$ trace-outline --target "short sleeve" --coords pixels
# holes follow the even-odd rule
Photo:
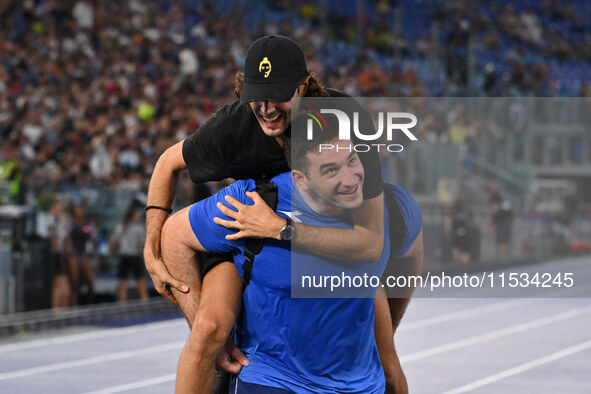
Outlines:
[[[226,236],[235,232],[235,230],[229,229],[213,222],[214,217],[218,217],[228,220],[232,220],[221,212],[217,207],[218,202],[225,203],[225,196],[229,195],[235,198],[244,204],[251,205],[253,204],[252,200],[245,195],[246,191],[251,191],[255,188],[253,180],[240,180],[221,190],[214,195],[192,205],[189,211],[189,220],[194,234],[202,245],[207,251],[217,253],[234,252],[244,245],[245,240],[231,241],[225,239]]]
[[[198,183],[220,180],[230,177],[227,155],[232,151],[231,147],[227,146],[233,139],[226,134],[234,129],[232,116],[235,112],[234,104],[225,106],[219,110],[213,115],[193,134],[184,140],[182,149],[183,157],[189,171],[190,176],[193,182]]]
[[[389,185],[393,190],[401,212],[406,224],[406,233],[401,247],[396,256],[401,256],[407,253],[414,243],[420,233],[422,226],[422,214],[417,202],[406,190],[399,186],[391,184]]]

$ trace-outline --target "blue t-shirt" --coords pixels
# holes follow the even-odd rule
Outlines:
[[[394,256],[402,256],[407,253],[414,243],[420,233],[422,226],[422,214],[417,202],[406,190],[399,186],[391,183],[386,182],[384,185],[384,192],[387,188],[394,194],[406,226],[406,232],[401,246],[398,251],[393,251]]]
[[[383,393],[385,381],[374,338],[374,302],[372,298],[292,298],[292,265],[305,272],[315,275],[320,272],[343,272],[343,267],[296,249],[290,252],[290,243],[266,239],[265,245],[254,261],[250,283],[244,291],[242,312],[237,323],[236,335],[237,344],[250,360],[250,364],[242,369],[240,379],[246,382],[287,389],[297,392],[330,393]],[[253,204],[244,192],[256,190],[255,181],[241,179],[215,195],[192,206],[189,213],[192,228],[203,247],[212,252],[233,252],[235,265],[241,275],[246,240],[228,241],[224,237],[232,231],[216,224],[212,220],[217,216],[224,217],[215,205],[228,194],[245,204]],[[319,215],[310,209],[292,185],[290,173],[283,173],[271,179],[279,189],[277,212],[285,218],[288,213],[294,220],[313,225],[347,228],[352,225],[348,216],[336,218]],[[349,275],[351,269],[381,275],[389,255],[388,235],[379,262],[351,264],[345,268]],[[374,288],[369,296],[376,292]]]

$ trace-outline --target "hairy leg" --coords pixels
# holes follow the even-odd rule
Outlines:
[[[238,316],[242,298],[241,280],[235,268],[233,263],[223,263],[210,270],[204,279],[199,307],[191,332],[190,337],[182,352],[177,373],[176,393],[210,393],[213,389],[215,381],[215,370],[216,360],[222,351]]]
[[[162,258],[168,271],[175,277],[180,278],[189,286],[190,290],[186,293],[182,293],[173,288],[171,288],[176,301],[181,308],[190,325],[194,322],[199,303],[201,290],[201,278],[198,266],[197,254],[190,237],[195,238],[188,219],[188,209],[186,208],[171,216],[165,223],[162,230],[161,241],[161,250]]]
[[[189,293],[181,293],[175,289],[171,289],[175,298],[191,326],[191,333],[181,355],[177,372],[176,393],[208,393],[212,391],[215,377],[215,361],[222,351],[239,312],[242,293],[242,283],[233,263],[222,263],[209,271],[202,284],[195,250],[201,248],[191,229],[188,217],[188,207],[168,219],[163,227],[161,243],[162,247],[162,258],[171,276],[182,279],[189,287]]]

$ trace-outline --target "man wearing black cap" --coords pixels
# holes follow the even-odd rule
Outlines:
[[[228,297],[240,295],[241,287],[230,283],[228,278],[236,276],[234,264],[220,263],[228,259],[219,256],[201,261],[201,281],[194,281],[188,286],[170,275],[160,257],[160,235],[173,199],[179,172],[187,167],[192,180],[197,183],[225,179],[268,178],[289,170],[282,147],[283,143],[281,136],[290,128],[291,98],[299,96],[344,96],[340,92],[325,88],[307,68],[304,55],[298,44],[288,38],[280,36],[266,36],[255,41],[247,51],[244,73],[237,73],[235,92],[240,99],[220,109],[191,136],[166,150],[159,159],[150,182],[147,211],[147,237],[144,251],[145,263],[157,290],[170,301],[190,291],[200,294],[201,299],[192,316],[187,316],[192,328],[191,334],[210,346],[185,347],[181,359],[182,365],[191,365],[191,353],[207,351],[210,363],[214,361],[223,345],[223,338],[231,327],[220,327],[220,322],[235,312],[229,311],[227,315],[213,303],[205,304],[209,289],[224,290]],[[353,213],[354,226],[352,230],[319,228],[292,223],[276,215],[265,225],[266,233],[253,233],[246,229],[240,232],[242,236],[257,236],[281,239],[281,234],[291,234],[286,239],[321,255],[347,259],[376,260],[381,255],[383,240],[383,215],[381,170],[377,154],[360,154],[366,173],[376,174],[363,186],[364,204]],[[396,373],[403,377],[400,371],[392,371],[395,361],[382,361],[390,384]],[[238,353],[233,355],[241,362],[227,360],[226,369],[237,371],[245,362]],[[391,332],[383,334],[384,342],[391,342],[386,346],[395,356]],[[207,392],[214,382],[207,382],[198,392]],[[190,374],[179,367],[179,379]]]

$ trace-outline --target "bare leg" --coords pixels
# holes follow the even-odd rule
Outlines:
[[[509,248],[509,244],[505,243],[498,245],[498,255],[500,259],[501,260],[505,260],[506,256],[507,258]]]
[[[94,302],[95,291],[94,288],[94,273],[92,268],[88,257],[84,257],[81,267],[82,273],[89,288],[89,302],[92,303]]]
[[[138,292],[140,299],[145,300],[149,299],[148,292],[146,286],[146,281],[144,277],[141,277],[137,279],[137,286]]]
[[[119,280],[118,293],[118,301],[124,301],[126,300],[127,292],[127,280],[125,279],[121,279]]]
[[[200,299],[201,287],[201,278],[198,266],[197,253],[191,242],[191,238],[195,238],[188,219],[188,210],[186,209],[175,214],[166,220],[161,233],[161,252],[163,261],[171,275],[177,278],[181,278],[190,290],[186,293],[182,293],[172,288],[171,289],[176,301],[181,308],[190,325],[194,322]]]
[[[218,355],[222,352],[240,310],[242,293],[241,287],[242,283],[233,263],[222,263],[211,270],[204,278],[199,307],[193,327],[188,341],[182,352],[178,367],[176,393],[210,393],[213,389],[215,381],[215,365]]]
[[[52,303],[52,307],[57,308],[70,306],[71,298],[71,287],[70,282],[66,274],[59,274],[54,278],[53,285]]]
[[[69,277],[71,284],[71,288],[72,290],[70,298],[70,306],[74,306],[78,304],[79,282],[79,271],[78,262],[75,257],[72,256],[67,259],[68,263],[68,267]]]
[[[217,266],[208,273],[202,285],[195,250],[200,247],[192,231],[188,218],[187,208],[167,219],[162,232],[162,257],[170,274],[177,278],[181,278],[189,287],[189,293],[183,293],[171,288],[175,298],[179,304],[191,326],[191,334],[181,354],[177,374],[176,393],[210,393],[213,388],[215,376],[215,360],[222,351],[237,317],[241,303],[242,283],[233,263],[224,263]]]

